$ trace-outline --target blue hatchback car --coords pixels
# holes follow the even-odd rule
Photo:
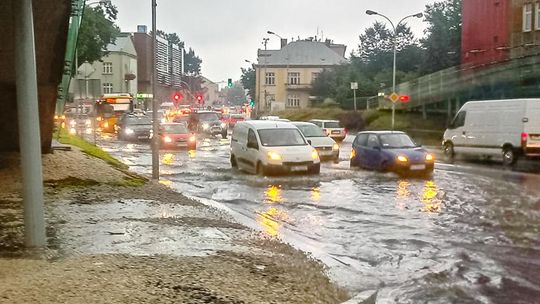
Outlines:
[[[353,143],[352,147],[350,163],[350,167],[359,167],[372,170],[388,171],[395,172],[399,174],[431,174],[434,168],[434,155],[419,146],[404,132],[392,131],[368,131],[358,133]]]

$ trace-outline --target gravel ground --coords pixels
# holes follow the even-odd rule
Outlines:
[[[69,152],[57,152],[44,158],[44,174],[46,181],[46,203],[49,247],[38,255],[22,251],[23,233],[19,175],[16,155],[0,155],[0,177],[4,182],[0,187],[0,287],[0,303],[340,303],[348,298],[346,292],[332,283],[325,274],[325,269],[321,264],[289,246],[233,222],[229,215],[209,208],[172,191],[163,185],[150,183],[140,187],[121,187],[113,185],[127,179],[125,174],[112,168],[100,160],[91,158],[76,150]],[[200,240],[207,250],[193,254],[180,250],[174,254],[159,254],[166,249],[163,242],[173,240],[176,235],[183,241],[183,233],[189,234],[189,242]],[[152,213],[155,209],[163,211],[165,207],[180,213],[169,216],[157,216]],[[112,225],[125,229],[117,236],[103,233]],[[116,214],[107,208],[122,208],[121,212],[139,212],[136,216]],[[209,228],[218,231],[220,235],[207,238]],[[71,186],[64,181],[74,179],[78,186]],[[140,238],[144,241],[143,245],[133,242]],[[87,186],[78,182],[92,180]],[[128,236],[122,235],[130,231],[135,233]],[[173,249],[179,244],[172,242]]]

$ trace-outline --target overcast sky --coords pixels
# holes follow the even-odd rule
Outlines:
[[[406,15],[424,11],[425,6],[436,0],[259,0],[193,0],[189,1],[167,0],[157,0],[157,28],[167,32],[176,32],[188,47],[192,47],[203,61],[202,66],[202,74],[215,82],[223,81],[228,78],[239,79],[241,73],[239,68],[249,66],[244,60],[256,61],[257,48],[262,48],[262,40],[265,36],[270,38],[268,49],[279,49],[279,38],[265,34],[270,29],[285,38],[306,38],[322,32],[325,38],[347,45],[347,54],[358,48],[358,35],[376,20],[384,21],[379,17],[366,15],[364,10],[371,9],[386,15],[393,20],[400,19]],[[137,24],[144,24],[151,28],[151,0],[111,0],[119,9],[118,24],[124,32],[135,32]],[[410,19],[409,24],[419,38],[422,34],[425,27],[420,19]]]

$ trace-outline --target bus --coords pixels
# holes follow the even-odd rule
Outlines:
[[[115,128],[118,120],[124,113],[133,111],[133,95],[126,93],[119,93],[117,94],[104,94],[96,103],[96,111],[99,131],[110,133],[115,133]]]

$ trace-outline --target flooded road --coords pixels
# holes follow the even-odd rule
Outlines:
[[[268,236],[280,238],[298,248],[311,253],[328,265],[330,274],[353,294],[369,290],[377,291],[377,303],[540,303],[540,176],[506,171],[479,166],[437,164],[433,177],[429,179],[408,179],[389,174],[349,169],[350,139],[342,145],[341,154],[342,160],[339,164],[325,163],[319,176],[262,177],[250,175],[231,169],[229,162],[229,140],[205,139],[199,142],[197,151],[162,151],[160,155],[161,165],[161,182],[184,194],[227,208],[241,222],[265,232]],[[98,144],[125,163],[135,172],[146,174],[151,173],[151,154],[148,144],[119,142],[112,138],[103,138]]]

